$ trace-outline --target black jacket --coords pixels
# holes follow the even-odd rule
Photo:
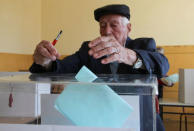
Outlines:
[[[156,49],[156,44],[153,38],[140,38],[133,40],[132,41],[129,37],[126,41],[125,47],[134,50],[141,58],[146,69],[142,70],[143,69],[134,69],[132,66],[121,63],[119,65],[117,73],[122,74],[143,74],[150,73],[155,74],[159,77],[165,76],[169,69],[169,64],[167,58],[163,55],[157,52]],[[64,73],[77,73],[83,65],[87,66],[93,73],[98,74],[106,74],[111,73],[109,64],[101,64],[100,60],[105,57],[103,57],[99,59],[94,59],[92,56],[88,55],[89,48],[88,45],[89,41],[83,43],[80,49],[75,53],[67,57],[66,57],[62,60],[57,60],[53,62],[51,70],[47,71],[47,72]],[[35,73],[46,72],[46,70],[41,66],[34,63],[30,68],[30,72]]]

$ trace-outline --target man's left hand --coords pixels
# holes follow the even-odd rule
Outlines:
[[[107,64],[112,62],[117,61],[120,63],[124,63],[129,65],[133,65],[136,62],[137,58],[136,52],[130,49],[125,48],[125,47],[118,42],[114,37],[115,36],[102,36],[93,40],[89,43],[89,47],[91,48],[88,53],[92,56],[97,59],[102,57],[103,56],[107,56],[107,57],[101,60],[102,65],[103,64]]]

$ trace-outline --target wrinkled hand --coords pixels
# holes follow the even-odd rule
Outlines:
[[[102,65],[103,64],[107,64],[112,62],[117,61],[120,63],[124,63],[129,65],[133,65],[137,59],[136,52],[130,49],[128,49],[123,46],[112,36],[102,36],[95,39],[89,43],[89,47],[91,48],[88,53],[92,56],[97,59],[103,56],[107,56],[107,57],[101,60]]]
[[[33,55],[34,61],[37,64],[39,64],[45,67],[46,67],[51,64],[51,62],[56,60],[60,56],[55,47],[48,41],[42,40],[44,41],[42,41],[37,45]]]

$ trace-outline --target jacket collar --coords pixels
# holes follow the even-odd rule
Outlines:
[[[126,42],[124,47],[127,47],[129,44],[131,40],[131,38],[129,37],[127,37]]]

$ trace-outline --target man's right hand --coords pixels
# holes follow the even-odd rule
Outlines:
[[[50,66],[53,60],[54,61],[60,56],[56,49],[49,41],[43,40],[36,46],[36,48],[33,55],[34,61],[35,63],[45,67],[48,68],[49,64]]]

